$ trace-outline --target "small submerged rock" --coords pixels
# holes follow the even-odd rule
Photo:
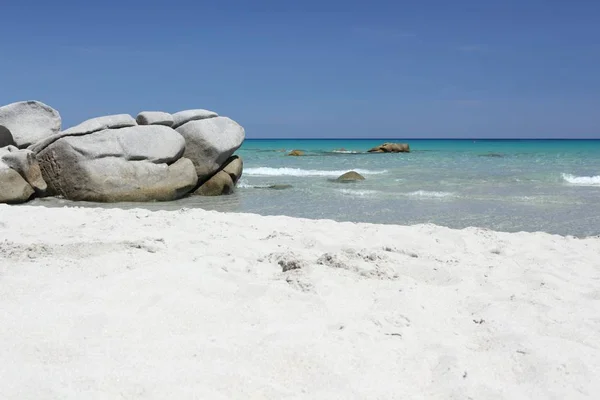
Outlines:
[[[340,182],[349,182],[360,181],[365,180],[364,176],[363,176],[355,171],[350,171],[345,173],[336,179],[335,181]]]
[[[505,157],[505,155],[501,153],[488,152],[490,153],[481,154],[478,156],[483,157],[501,158]]]
[[[292,150],[289,154],[288,152],[288,156],[303,156],[305,155],[304,151],[300,150]]]
[[[292,188],[294,186],[287,184],[273,184],[275,185],[270,185],[263,188],[267,189],[278,190],[283,190]]]

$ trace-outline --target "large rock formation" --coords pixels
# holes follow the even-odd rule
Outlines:
[[[66,136],[52,143],[38,154],[43,176],[48,184],[48,193],[52,195],[60,195],[72,200],[100,201],[104,202],[133,201],[172,200],[182,197],[196,186],[197,178],[191,161],[181,158],[185,147],[185,142],[182,136],[170,128],[162,126],[137,126],[118,129],[107,129],[83,136]]]
[[[13,144],[20,148],[25,148],[28,146],[60,131],[61,125],[61,119],[60,115],[57,111],[43,103],[36,101],[23,101],[0,107],[0,125],[5,129],[0,129],[0,146],[10,145]],[[6,129],[12,138],[12,143],[6,141],[7,136]]]
[[[209,179],[243,143],[245,136],[244,128],[232,120],[226,117],[215,117],[210,119],[195,120],[187,123],[176,129],[185,139],[186,145],[184,157],[188,158],[194,163],[199,180],[203,182]]]
[[[61,196],[71,200],[107,202],[130,201],[162,201],[178,199],[191,193],[203,195],[231,194],[242,174],[243,164],[241,158],[232,155],[241,145],[245,137],[245,130],[233,120],[204,109],[188,110],[173,114],[157,111],[138,113],[137,120],[126,114],[111,115],[91,119],[60,132],[60,117],[56,111],[39,102],[21,102],[0,108],[0,153],[0,201],[13,203],[26,201],[34,195]],[[20,150],[14,144],[29,148]]]
[[[409,145],[404,143],[385,143],[381,145],[368,150],[369,153],[395,153],[410,152]]]

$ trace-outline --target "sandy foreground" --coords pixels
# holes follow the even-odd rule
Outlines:
[[[14,207],[1,205],[0,214],[0,399],[481,399],[600,399],[600,238],[578,239],[538,233],[499,233],[479,229],[453,230],[427,224],[412,227],[360,224],[190,210],[163,212],[74,208]]]

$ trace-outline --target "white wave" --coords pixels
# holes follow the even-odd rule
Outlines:
[[[455,193],[449,192],[427,191],[423,190],[419,190],[417,191],[411,192],[406,195],[413,197],[435,198],[440,198],[455,197],[456,195]]]
[[[341,150],[334,150],[330,151],[333,153],[348,154],[354,154],[363,153],[359,151]]]
[[[381,192],[374,190],[364,190],[344,189],[339,189],[338,191],[343,194],[357,196],[367,196],[377,194]]]
[[[576,176],[571,174],[567,174],[563,173],[562,176],[565,181],[571,184],[583,186],[600,186],[600,175],[596,176]]]
[[[324,170],[307,170],[296,168],[282,168],[260,167],[255,168],[248,168],[244,170],[244,174],[248,176],[326,176],[337,177],[351,170],[334,170],[330,171]],[[360,169],[354,169],[357,173],[364,175],[371,175],[384,174],[388,172],[387,170],[379,170],[379,171]]]
[[[246,180],[242,179],[241,179],[237,182],[236,186],[239,188],[254,188],[255,186],[249,184]]]

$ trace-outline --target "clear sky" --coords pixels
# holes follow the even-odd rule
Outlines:
[[[268,1],[74,1],[4,0],[0,6],[0,105],[27,99],[41,100],[61,111],[65,128],[94,116],[150,110],[175,111],[192,108],[208,108],[233,118],[246,128],[248,138],[269,137],[521,137],[600,138],[600,0],[500,0],[344,1],[340,0]]]

